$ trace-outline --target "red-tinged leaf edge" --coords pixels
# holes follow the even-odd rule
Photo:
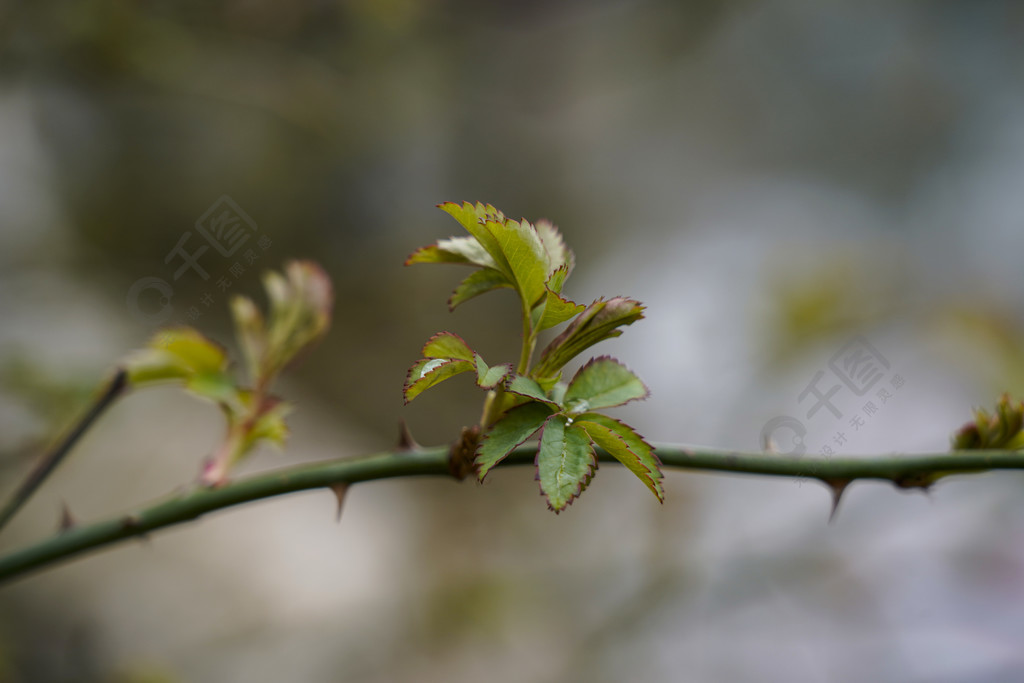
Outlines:
[[[433,358],[434,359],[421,359],[414,363],[407,373],[403,394],[405,405],[410,402],[425,390],[461,373],[475,370],[474,363],[462,360]],[[435,377],[435,374],[445,368],[450,367],[453,371],[440,378]],[[422,372],[422,367],[428,363],[438,363],[425,373]],[[414,380],[413,373],[421,373],[419,377]]]
[[[444,359],[444,358],[474,362],[474,352],[462,338],[453,332],[444,331],[435,334],[430,337],[421,349],[421,355],[426,359]],[[436,352],[430,350],[432,346],[440,346],[445,340],[449,340],[456,345],[463,347],[461,355],[437,355]]]
[[[474,464],[479,480],[482,481],[490,471],[507,457],[510,452],[527,441],[535,435],[548,417],[552,414],[551,409],[539,402],[530,402],[506,410],[501,418],[492,425],[476,447],[474,455]],[[528,431],[524,429],[521,433],[521,438],[511,439],[504,452],[489,463],[481,462],[483,451],[490,440],[495,437],[496,429],[507,429],[508,423],[501,425],[510,415],[521,416],[529,411],[536,411],[540,413],[542,407],[545,414],[539,414],[535,416],[526,416],[527,421],[536,417],[536,425]]]
[[[522,375],[510,375],[506,378],[505,390],[509,393],[538,402],[547,404],[554,407],[559,407],[557,402],[549,398],[541,385],[535,380],[529,377]]]
[[[640,384],[644,389],[643,395],[631,398],[624,402],[613,405],[596,408],[594,410],[602,410],[621,406],[631,402],[645,400],[650,397],[650,390],[646,383],[641,380],[638,374],[634,372],[627,366],[617,359],[609,355],[603,355],[592,358],[579,368],[568,383],[566,394],[567,396],[570,389],[577,378],[586,371],[599,363],[607,362],[611,362],[621,367],[631,374]]]
[[[588,470],[583,479],[577,480],[577,488],[567,499],[564,506],[557,508],[551,504],[550,498],[544,490],[540,474],[540,464],[541,446],[538,444],[538,450],[534,460],[535,470],[535,479],[538,483],[541,495],[548,504],[548,508],[557,514],[569,507],[579,498],[593,480],[599,465],[593,445],[585,431],[577,427],[585,436],[589,453],[589,465]],[[565,418],[558,413],[550,417],[540,429],[540,440],[542,443],[544,430],[552,419]],[[575,425],[565,424],[564,429],[572,429]]]
[[[629,425],[610,417],[594,413],[595,414],[585,414],[576,419],[575,423],[587,432],[595,446],[602,448],[615,458],[643,482],[662,504],[666,498],[662,482],[664,476],[661,470],[661,462],[653,448],[640,434]],[[634,457],[634,466],[626,462],[613,451],[602,444],[586,426],[589,424],[603,430],[623,445],[624,449]],[[624,438],[623,433],[628,434],[640,442],[647,454],[641,454]],[[648,457],[652,463],[644,462]]]

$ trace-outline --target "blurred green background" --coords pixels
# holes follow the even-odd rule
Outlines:
[[[619,356],[649,383],[653,397],[619,412],[650,439],[756,450],[769,419],[794,415],[805,425],[807,456],[946,449],[949,434],[1002,391],[1024,394],[1024,5],[1014,2],[470,2],[393,0],[166,2],[0,0],[0,495],[8,493],[117,360],[156,329],[127,302],[132,284],[153,276],[173,285],[174,321],[198,310],[195,326],[230,345],[227,293],[261,296],[258,273],[292,258],[317,259],[335,280],[337,300],[333,333],[278,389],[299,404],[287,452],[260,451],[245,471],[389,448],[404,417],[421,443],[446,443],[478,418],[482,393],[458,379],[403,408],[401,383],[425,338],[441,329],[455,330],[490,359],[516,356],[519,340],[514,298],[500,292],[448,313],[444,301],[462,273],[454,268],[401,266],[409,251],[461,230],[434,203],[482,199],[512,215],[554,220],[578,255],[568,294],[581,301],[624,293],[648,304],[648,318],[594,351]],[[31,681],[861,681],[998,682],[1024,679],[1024,486],[1016,473],[943,482],[928,498],[869,483],[854,486],[830,527],[826,491],[813,483],[671,472],[664,507],[627,473],[605,466],[581,501],[558,517],[546,510],[528,469],[501,470],[484,485],[423,480],[372,483],[351,490],[339,525],[330,492],[292,496],[225,513],[0,588],[0,683]],[[82,520],[123,512],[191,481],[224,428],[216,411],[172,390],[152,390],[118,404],[0,537],[0,552],[53,532],[64,502]],[[837,418],[799,398],[850,339],[865,339],[884,357],[890,400],[869,415],[850,389],[836,395]],[[252,219],[259,237],[229,258],[210,248],[198,257],[208,280],[173,253],[202,247],[195,223],[226,194]]]

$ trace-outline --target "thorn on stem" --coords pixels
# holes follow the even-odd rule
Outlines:
[[[421,449],[420,444],[414,439],[408,426],[404,419],[399,419],[399,437],[397,451],[416,451]]]
[[[69,507],[65,501],[62,501],[61,506],[61,510],[58,528],[58,533],[63,533],[70,530],[76,526],[76,522],[70,511]]]
[[[344,500],[349,486],[348,482],[340,482],[335,484],[330,485],[329,488],[334,494],[337,500],[337,504],[336,521],[340,522]]]
[[[832,496],[832,504],[828,522],[830,525],[835,519],[842,496],[852,481],[848,479],[822,479],[821,481],[830,489]]]

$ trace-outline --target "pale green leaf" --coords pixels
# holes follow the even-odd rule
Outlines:
[[[566,277],[571,271],[574,264],[574,254],[566,245],[557,227],[547,220],[541,219],[534,225],[547,255],[548,272],[551,273],[558,269],[564,268]],[[557,287],[551,287],[557,292],[561,292],[561,281]]]
[[[187,327],[179,327],[159,331],[151,338],[146,347],[129,355],[124,362],[127,379],[131,386],[138,387],[169,381],[183,381],[199,373],[213,374],[220,373],[227,368],[228,360],[225,350],[194,329]]]
[[[559,413],[547,419],[542,428],[537,459],[537,471],[541,490],[547,499],[550,507],[556,512],[560,512],[582,493],[592,478],[597,465],[597,460],[588,435],[582,428],[569,422],[568,418]]]
[[[625,366],[616,360],[606,356],[593,359],[580,368],[569,384],[564,397],[564,404],[571,413],[580,413],[597,409],[615,407],[634,400],[642,400],[649,395],[648,389],[638,377]]]
[[[547,282],[548,289],[557,294],[561,294],[565,282],[569,273],[569,267],[563,265],[550,273]]]
[[[492,389],[507,376],[512,371],[511,364],[501,364],[493,367],[489,367],[480,355],[476,353],[475,360],[477,371],[477,382],[478,386],[488,389]]]
[[[238,387],[233,377],[225,373],[218,372],[214,373],[204,372],[192,375],[185,382],[185,389],[195,395],[222,405],[227,410],[238,413],[244,409],[244,393]]]
[[[514,375],[506,385],[506,390],[510,393],[553,405],[558,405],[549,398],[543,388],[532,378],[520,375]]]
[[[507,456],[515,448],[524,442],[539,429],[546,419],[552,414],[552,410],[542,403],[530,402],[507,411],[490,429],[484,437],[477,449],[475,464],[479,479],[483,480],[487,473]]]
[[[511,278],[512,274],[501,247],[495,237],[486,225],[487,220],[503,221],[504,217],[493,206],[478,204],[474,206],[467,202],[461,205],[451,202],[447,202],[437,206],[454,217],[477,241],[488,255],[493,259],[495,268]]]
[[[475,237],[463,237],[459,236],[439,240],[436,244],[421,248],[417,250],[407,258],[405,265],[410,265],[418,263],[450,263],[476,265],[488,268],[496,268],[496,263],[487,251]]]
[[[474,353],[458,335],[450,332],[441,332],[431,337],[424,346],[422,350],[423,357],[429,359],[453,359],[469,361],[474,361]]]
[[[433,358],[435,359],[422,359],[416,362],[409,370],[404,389],[405,404],[409,402],[425,390],[461,373],[475,370],[474,363],[463,360]]]
[[[511,272],[513,282],[525,303],[532,307],[545,292],[545,287],[548,277],[547,254],[534,227],[524,219],[522,222],[507,219],[502,223],[487,220],[484,226],[494,237],[500,247]]]
[[[661,502],[665,502],[660,463],[650,445],[628,425],[603,415],[587,413],[578,417],[574,423],[584,429],[595,444],[608,452],[639,478]]]

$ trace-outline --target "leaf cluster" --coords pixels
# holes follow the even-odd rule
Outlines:
[[[586,306],[568,299],[562,290],[574,266],[575,257],[552,222],[509,219],[492,205],[444,203],[438,206],[456,219],[469,234],[441,240],[413,252],[405,263],[451,263],[471,266],[474,270],[458,284],[448,301],[450,310],[481,294],[500,289],[512,289],[520,299],[523,343],[518,363],[489,364],[459,336],[445,331],[432,336],[423,347],[421,357],[409,370],[404,390],[406,403],[438,383],[463,373],[475,373],[477,386],[488,391],[481,426],[484,432],[475,452],[474,465],[480,479],[517,447],[539,433],[536,467],[541,490],[552,510],[561,512],[587,487],[597,467],[595,445],[617,458],[663,501],[660,464],[652,448],[630,425],[596,412],[646,398],[649,392],[641,380],[621,362],[606,356],[589,359],[568,382],[562,380],[564,366],[597,342],[621,335],[621,328],[643,318],[643,308],[637,301],[623,297],[599,299]],[[539,332],[569,323],[540,353],[539,359],[533,363],[533,353]]]
[[[216,403],[228,420],[225,439],[203,467],[202,481],[210,486],[224,483],[231,468],[263,441],[282,446],[289,432],[285,420],[292,406],[268,392],[272,382],[287,367],[324,336],[329,328],[333,298],[330,279],[317,264],[306,261],[291,261],[286,264],[284,274],[269,270],[262,279],[269,299],[269,314],[266,318],[250,298],[235,295],[231,303],[237,339],[244,358],[250,384],[244,386],[232,371],[226,349],[189,326],[160,330],[144,348],[128,356],[123,365],[130,388],[138,388],[169,383],[178,384],[191,393]]]
[[[952,450],[975,450],[979,449],[994,450],[1018,450],[1024,447],[1024,402],[1012,402],[1008,394],[1003,394],[992,413],[982,408],[975,409],[975,420],[966,424],[953,435],[952,442]]]

